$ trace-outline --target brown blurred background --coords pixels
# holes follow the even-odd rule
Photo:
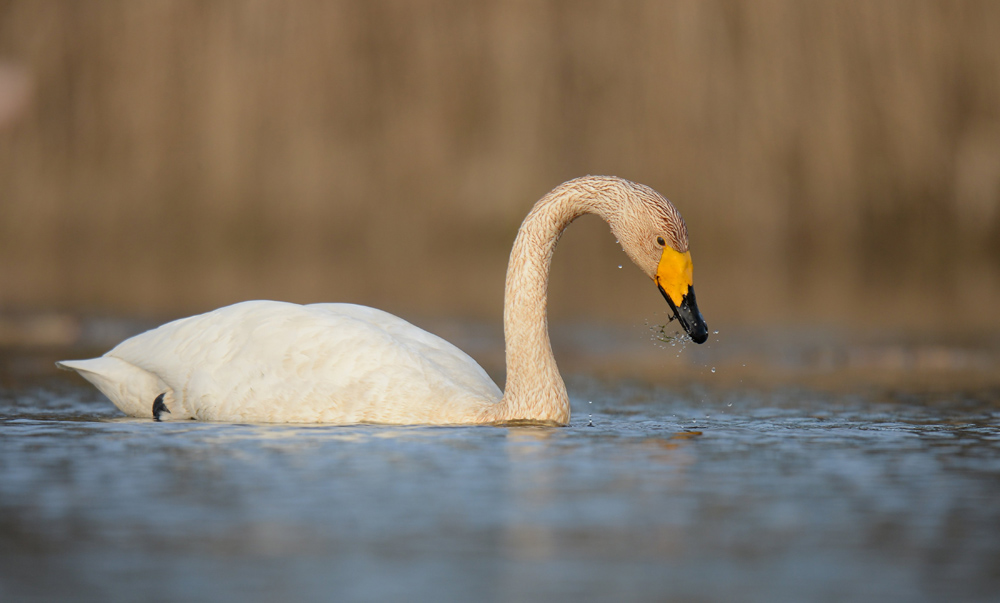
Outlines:
[[[0,1],[0,313],[55,311],[169,318],[249,298],[366,303],[410,317],[447,316],[500,321],[506,256],[521,219],[536,199],[564,180],[585,174],[617,174],[652,186],[674,201],[689,223],[699,301],[710,325],[819,324],[977,330],[1000,325],[1000,2],[984,1],[525,2],[407,1],[308,2],[68,1]],[[591,217],[570,228],[556,255],[552,283],[552,319],[636,323],[665,310],[656,289],[630,265],[603,224]]]

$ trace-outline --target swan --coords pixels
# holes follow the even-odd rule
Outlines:
[[[684,330],[697,344],[707,340],[707,326],[696,304],[686,224],[674,206],[650,187],[612,176],[584,176],[561,184],[538,201],[520,226],[510,255],[505,288],[504,325],[507,378],[503,393],[472,358],[450,343],[395,316],[373,308],[345,303],[295,304],[272,301],[248,301],[180,319],[125,340],[99,358],[56,362],[60,369],[76,371],[128,415],[163,420],[191,419],[232,422],[358,424],[488,424],[531,423],[567,425],[571,416],[568,396],[551,349],[547,323],[547,284],[552,255],[562,232],[575,218],[591,212],[606,220],[629,258],[655,283]]]

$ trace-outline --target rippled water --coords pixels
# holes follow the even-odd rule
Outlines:
[[[881,385],[836,390],[811,386],[721,386],[697,380],[661,385],[620,378],[570,378],[575,415],[569,428],[491,428],[277,426],[165,423],[123,418],[97,392],[70,376],[46,375],[46,369],[0,388],[0,600],[174,601],[383,600],[488,601],[557,600],[656,601],[996,601],[1000,591],[1000,390],[993,386],[910,391]]]

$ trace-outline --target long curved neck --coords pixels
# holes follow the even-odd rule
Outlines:
[[[564,229],[576,218],[586,213],[597,213],[608,222],[612,210],[605,195],[601,194],[601,179],[585,182],[571,181],[557,188],[538,201],[521,225],[512,249],[506,277],[504,319],[507,377],[503,400],[495,407],[495,421],[529,420],[565,424],[569,422],[570,410],[568,395],[551,349],[547,320],[547,296],[548,278],[554,249]]]

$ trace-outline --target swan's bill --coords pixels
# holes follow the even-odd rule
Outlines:
[[[707,325],[698,308],[693,288],[689,286],[688,291],[682,298],[682,302],[679,306],[675,304],[669,295],[660,287],[661,292],[667,301],[674,313],[674,317],[679,320],[682,327],[695,343],[702,344],[708,339],[708,332]]]
[[[693,288],[693,272],[690,251],[682,253],[666,246],[660,259],[654,280],[682,327],[695,343],[704,343],[708,336],[707,326],[698,308]]]

